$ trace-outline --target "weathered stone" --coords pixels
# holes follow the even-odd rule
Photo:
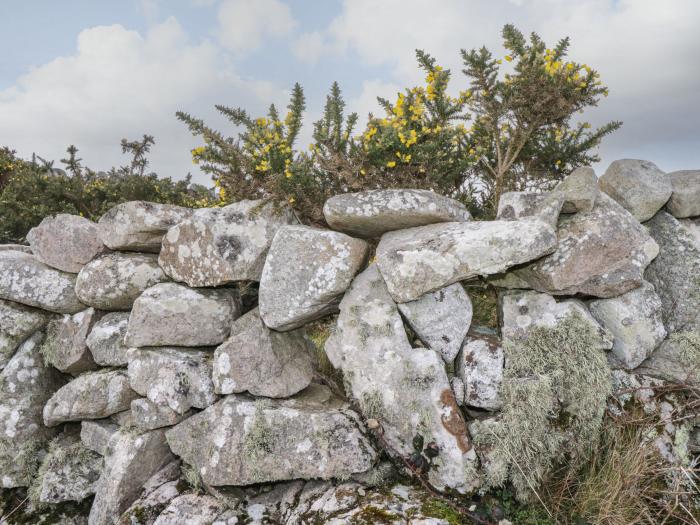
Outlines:
[[[556,186],[554,191],[563,194],[564,198],[564,203],[561,211],[564,213],[590,212],[593,208],[599,192],[598,185],[598,179],[593,169],[589,167],[578,167]]]
[[[670,173],[669,176],[671,183],[673,192],[666,206],[668,211],[676,218],[683,218],[700,216],[700,170],[683,170]]]
[[[17,251],[22,252],[28,254],[33,254],[31,247],[26,245],[18,244],[0,244],[0,251]]]
[[[423,343],[429,348],[438,352],[446,363],[452,364],[470,327],[472,316],[472,304],[467,294],[461,284],[456,283],[442,289],[428,293],[416,300],[398,305],[400,312]]]
[[[666,332],[661,317],[662,303],[651,284],[644,282],[642,286],[615,298],[594,300],[588,303],[589,310],[595,319],[614,336],[614,343],[612,348],[613,366],[620,366],[626,369],[633,369],[642,363],[666,337]]]
[[[664,323],[669,333],[680,331],[700,331],[700,245],[690,229],[666,212],[660,212],[647,224],[651,235],[660,247],[659,256],[647,267],[644,277],[653,284],[663,304],[662,314]]]
[[[497,337],[489,334],[475,332],[468,335],[455,364],[455,374],[461,378],[464,384],[464,405],[491,410],[498,410],[501,406],[500,389],[503,376],[504,358],[503,349]]]
[[[262,274],[259,292],[260,315],[267,326],[273,329],[285,331],[297,328],[311,321],[337,311],[339,300],[366,259],[368,248],[367,242],[340,233],[303,226],[286,226],[279,229],[272,242]]]
[[[376,265],[373,264],[356,278],[340,304],[340,313],[336,330],[326,343],[325,350],[332,364],[343,371],[349,393],[358,401],[365,417],[378,420],[383,430],[383,439],[399,454],[407,456],[413,453],[413,440],[416,435],[423,436],[427,442],[434,441],[440,451],[438,460],[429,472],[429,481],[439,489],[451,488],[463,493],[477,488],[476,457],[462,416],[451,388],[442,359],[435,350],[411,348],[398,309],[392,300]]]
[[[160,253],[162,238],[171,227],[191,217],[194,210],[178,206],[144,201],[132,201],[122,203],[112,208],[101,217],[97,225],[101,239],[106,246],[114,250]]]
[[[113,312],[105,315],[95,323],[86,340],[86,344],[90,351],[95,362],[96,363],[103,366],[125,366],[127,363],[127,353],[128,347],[124,342],[124,337],[126,333],[129,317],[129,313],[125,312]]]
[[[205,408],[214,403],[217,398],[212,380],[212,358],[213,352],[205,350],[194,350],[186,348],[162,347],[161,348],[130,349],[128,371],[131,388],[154,403],[161,405],[166,405],[179,414],[183,414],[192,407]]]
[[[700,383],[700,334],[691,332],[678,332],[673,334],[658,347],[639,367],[634,370],[634,374],[649,376],[674,383],[687,384]]]
[[[184,523],[188,525],[210,525],[226,508],[224,504],[215,498],[208,495],[186,494],[174,498],[163,512],[159,516],[154,523],[154,525],[180,525]]]
[[[153,475],[144,485],[141,495],[120,517],[116,525],[152,525],[168,503],[188,489],[179,479],[181,472],[181,463],[178,459],[169,463]]]
[[[564,203],[564,195],[556,192],[541,193],[529,192],[507,192],[500,196],[497,213],[497,220],[518,220],[526,218],[535,218],[541,220],[556,229],[558,219]]]
[[[217,348],[214,355],[213,378],[216,392],[222,394],[241,393],[247,391],[256,396],[262,396],[275,398],[288,397],[306,388],[314,377],[314,370],[311,343],[307,340],[303,329],[286,332],[275,332],[266,327],[262,321],[256,308],[238,319],[231,328],[231,336]]]
[[[344,401],[334,396],[326,387],[315,385],[292,398],[283,400],[256,400],[246,395],[233,394],[172,428],[166,434],[171,450],[196,468],[204,482],[213,486],[228,485],[246,485],[255,483],[302,478],[342,478],[354,473],[369,470],[378,455],[361,431],[359,418]]]
[[[323,209],[325,219],[331,228],[361,237],[379,237],[385,232],[443,222],[462,222],[471,220],[471,215],[464,205],[454,200],[427,190],[411,189],[384,189],[336,195],[327,200]]]
[[[141,398],[132,401],[130,410],[134,425],[138,428],[144,430],[150,430],[175,425],[192,414],[189,411],[182,414],[177,413],[168,406],[163,404],[157,404],[145,398]]]
[[[552,252],[556,247],[556,235],[553,228],[539,220],[530,219],[518,221],[489,221],[436,224],[388,233],[383,236],[377,248],[376,260],[389,292],[395,301],[402,303],[417,299],[422,295],[461,280],[500,273],[510,267],[530,261]]]
[[[57,214],[57,215],[45,217],[39,225],[31,229],[27,235],[27,239],[37,259],[47,265],[65,272],[78,273],[84,265],[88,263],[105,249],[95,223],[83,217],[67,214]]]
[[[9,301],[0,300],[0,370],[2,370],[10,359],[19,345],[24,341],[32,334],[45,326],[50,317],[46,312]]]
[[[78,276],[75,288],[79,298],[86,304],[104,310],[129,310],[138,296],[145,290],[154,285],[169,280],[158,265],[156,256],[149,254],[123,253],[111,253],[102,256],[92,261],[81,270]]]
[[[673,191],[669,176],[663,172],[653,162],[633,159],[621,159],[613,162],[608,168],[599,181],[600,190],[606,193],[626,209],[640,222],[648,221],[664,206],[671,196]]]
[[[81,429],[80,436],[82,444],[88,449],[93,451],[103,456],[106,454],[109,441],[114,434],[119,431],[119,426],[107,419],[105,420],[85,420],[81,422]]]
[[[133,414],[130,408],[129,409],[115,413],[109,417],[109,420],[115,423],[120,427],[130,429],[136,427],[134,420]]]
[[[192,217],[171,228],[163,239],[159,262],[166,273],[175,280],[195,287],[218,286],[236,281],[259,281],[268,250],[275,234],[280,227],[297,222],[290,209],[278,210],[271,204],[266,204],[261,200],[244,200],[222,208],[215,208],[199,211]]]
[[[46,330],[47,335],[42,348],[42,353],[47,362],[64,373],[75,375],[98,368],[86,343],[87,335],[103,313],[90,308],[72,315],[65,315],[61,318],[50,321]]]
[[[126,372],[122,370],[111,370],[86,373],[74,379],[61,388],[49,399],[44,408],[43,413],[44,424],[49,427],[55,426],[65,421],[78,421],[86,419],[100,419],[128,408],[132,400],[139,396],[130,388]]]
[[[58,313],[76,313],[84,309],[85,305],[81,303],[75,291],[76,275],[59,271],[40,262],[35,256],[22,252],[8,250],[0,252],[0,298]]]
[[[161,346],[208,346],[220,344],[228,337],[233,322],[240,314],[240,302],[238,292],[234,289],[192,289],[176,283],[161,283],[146,290],[134,303],[125,338],[125,344],[132,347]]]

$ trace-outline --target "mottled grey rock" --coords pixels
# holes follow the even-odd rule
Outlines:
[[[238,292],[234,289],[192,289],[176,283],[161,283],[146,290],[134,303],[125,338],[125,344],[132,347],[161,346],[208,346],[220,344],[228,337],[233,322],[240,314],[240,302]]]
[[[110,370],[86,373],[74,379],[58,390],[47,402],[43,411],[43,419],[46,426],[51,427],[67,421],[78,421],[86,419],[100,419],[129,408],[131,401],[139,396],[130,388],[127,373],[123,370]]]
[[[666,332],[661,317],[662,303],[651,284],[644,282],[642,286],[615,298],[594,300],[588,303],[589,310],[595,319],[615,337],[612,352],[614,356],[613,364],[628,369],[633,369],[642,363],[666,337]]]
[[[687,384],[700,383],[700,334],[691,332],[678,332],[673,334],[666,340],[637,368],[633,372],[638,375],[650,376],[674,383]]]
[[[123,253],[111,253],[102,256],[88,263],[79,273],[75,288],[79,298],[86,304],[104,310],[129,310],[138,296],[146,289],[156,284],[169,280],[159,266],[155,255],[149,254]]]
[[[606,193],[626,209],[640,222],[648,221],[664,206],[671,196],[673,191],[669,176],[663,172],[653,162],[633,159],[621,159],[613,162],[608,168],[599,181],[600,190]]]
[[[119,431],[119,426],[107,419],[101,420],[85,420],[81,422],[81,427],[80,436],[82,444],[88,449],[93,451],[103,456],[106,454],[109,441],[114,434]]]
[[[424,294],[461,280],[500,273],[510,267],[530,261],[552,252],[556,247],[556,235],[553,228],[540,220],[530,219],[517,221],[506,220],[436,224],[388,233],[383,236],[377,248],[376,261],[390,293],[394,300],[401,303],[417,299]]]
[[[45,217],[39,225],[31,229],[27,235],[27,239],[37,259],[47,265],[65,272],[78,273],[84,265],[88,263],[105,249],[95,223],[83,217],[67,214],[57,214],[57,215]]]
[[[456,376],[460,377],[464,384],[464,404],[473,407],[482,408],[488,410],[498,410],[501,406],[500,389],[503,376],[504,360],[504,352],[499,339],[492,335],[477,333],[470,333],[467,337],[455,364],[455,370]]]
[[[84,309],[85,305],[80,302],[75,291],[76,275],[60,271],[43,264],[34,256],[23,252],[8,250],[0,252],[0,298],[58,313],[75,313]]]
[[[120,427],[127,429],[131,429],[136,427],[131,409],[129,409],[115,413],[109,417],[109,420],[115,423]]]
[[[128,371],[131,388],[154,403],[161,405],[166,405],[179,414],[183,414],[192,407],[206,408],[217,400],[212,379],[212,351],[172,347],[130,349]]]
[[[303,329],[286,332],[276,332],[266,327],[262,321],[256,308],[238,319],[231,328],[231,336],[217,348],[214,355],[213,378],[216,392],[222,394],[241,393],[247,391],[253,395],[276,398],[290,396],[304,389],[310,384],[314,374],[314,367],[311,342],[307,340]]]
[[[441,289],[427,293],[415,301],[399,304],[398,309],[419,338],[427,347],[438,352],[446,363],[452,364],[470,327],[472,316],[472,304],[467,294],[461,284],[456,283]]]
[[[0,244],[0,251],[17,251],[22,252],[28,254],[33,254],[31,247],[26,245],[18,244]]]
[[[340,233],[303,226],[284,226],[276,233],[269,251],[262,274],[259,291],[259,301],[260,315],[267,326],[276,330],[290,330],[331,313],[336,312],[339,300],[366,259],[368,248],[367,242]]]
[[[46,332],[47,336],[43,344],[42,353],[47,362],[62,372],[74,375],[98,368],[86,343],[87,336],[96,322],[101,318],[102,312],[90,308],[72,315],[65,315],[61,318],[52,320],[48,324]]]
[[[140,496],[120,517],[116,525],[152,525],[168,503],[188,489],[186,485],[179,480],[181,472],[181,464],[180,460],[174,460],[154,474],[144,485]]]
[[[173,499],[164,511],[159,516],[154,523],[154,525],[180,525],[185,523],[188,525],[209,525],[227,508],[222,502],[209,495],[186,494],[177,497]]]
[[[479,483],[476,473],[476,457],[465,423],[450,385],[442,358],[435,350],[411,348],[398,309],[392,300],[376,265],[372,264],[356,278],[341,302],[337,328],[325,345],[326,352],[332,364],[343,371],[349,395],[356,398],[365,417],[378,420],[382,428],[383,439],[400,455],[413,454],[413,440],[416,435],[424,436],[426,442],[434,441],[440,450],[439,459],[429,473],[429,481],[439,489],[451,488],[463,493],[476,489]]]
[[[579,167],[571,173],[555,187],[554,191],[563,194],[564,198],[564,203],[561,211],[564,213],[590,212],[593,208],[599,192],[598,185],[598,179],[593,169],[589,167]]]
[[[171,227],[191,217],[194,210],[179,206],[143,201],[131,201],[122,203],[112,208],[101,217],[97,225],[101,239],[107,247],[117,250],[160,253],[162,238]]]
[[[125,312],[113,312],[105,315],[95,323],[87,337],[86,343],[96,364],[104,366],[125,366],[127,363],[127,353],[128,347],[124,342],[124,337],[126,333],[129,317],[129,313]]]
[[[670,173],[669,176],[671,183],[673,192],[666,206],[668,211],[676,218],[683,218],[700,216],[700,170],[683,170]]]
[[[458,405],[463,407],[465,398],[465,385],[461,377],[455,376],[450,378],[450,384],[456,400]]]
[[[190,411],[180,414],[176,412],[167,405],[154,403],[148,399],[143,398],[132,401],[130,410],[132,419],[135,426],[142,430],[151,430],[174,425],[191,415]]]
[[[518,220],[526,218],[535,218],[541,220],[549,225],[553,228],[556,228],[558,219],[564,203],[564,198],[563,194],[555,192],[542,193],[528,192],[506,192],[500,196],[497,213],[497,220]]]
[[[216,286],[237,281],[259,281],[268,250],[275,234],[281,226],[297,222],[290,209],[278,210],[271,203],[266,204],[261,200],[244,200],[224,207],[200,210],[192,217],[171,228],[164,238],[159,261],[166,274],[176,280],[195,287]]]
[[[323,209],[325,219],[331,228],[361,237],[379,237],[385,232],[443,222],[461,222],[471,220],[471,215],[464,205],[454,200],[428,190],[412,189],[384,189],[336,195],[327,200]]]
[[[18,346],[32,334],[45,326],[51,316],[45,312],[17,303],[0,299],[0,370],[2,370],[14,353]]]
[[[305,479],[318,478],[325,479],[346,477],[350,474],[369,470],[378,455],[360,429],[359,418],[344,401],[334,396],[326,387],[314,385],[296,396],[285,400],[256,400],[246,395],[232,394],[202,412],[191,417],[166,432],[168,442],[174,453],[196,468],[205,483],[215,486],[226,485],[246,485],[256,483],[300,478]]]

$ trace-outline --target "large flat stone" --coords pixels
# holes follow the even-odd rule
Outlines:
[[[86,344],[90,351],[94,360],[98,365],[105,366],[124,366],[128,364],[127,355],[128,346],[124,343],[124,339],[128,324],[129,312],[112,312],[103,316],[94,324],[87,337]]]
[[[670,173],[669,175],[673,191],[672,195],[667,204],[667,209],[675,218],[683,218],[700,216],[700,170],[683,170]]]
[[[660,345],[639,367],[634,370],[634,374],[649,376],[673,383],[684,385],[693,384],[700,384],[700,344],[700,333],[688,332],[678,332],[673,334]]]
[[[0,300],[0,370],[2,370],[14,353],[18,346],[32,334],[45,326],[51,316],[43,311],[10,301]]]
[[[62,372],[74,375],[98,368],[86,343],[87,337],[95,323],[101,318],[103,312],[97,311],[92,307],[72,315],[65,315],[58,319],[50,320],[46,331],[47,335],[42,348],[42,352],[46,361]]]
[[[131,416],[134,426],[142,430],[151,430],[174,425],[193,414],[189,410],[183,414],[178,413],[165,404],[156,404],[146,398],[140,398],[132,401],[130,410]]]

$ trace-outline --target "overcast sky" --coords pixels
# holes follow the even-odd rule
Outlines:
[[[455,87],[465,88],[466,82],[460,71],[459,49],[486,45],[501,55],[500,30],[505,23],[515,23],[523,32],[537,31],[549,44],[568,34],[572,41],[570,57],[599,69],[611,96],[584,117],[595,124],[614,119],[624,121],[623,128],[603,143],[599,175],[615,157],[641,158],[654,161],[665,171],[700,167],[700,0],[159,0],[0,0],[0,145],[8,145],[28,157],[33,151],[49,159],[60,159],[69,143],[78,146],[87,165],[100,170],[123,162],[118,143],[122,137],[134,139],[148,132],[158,141],[151,157],[154,171],[179,179],[192,170],[197,182],[210,183],[191,163],[189,149],[200,144],[173,115],[179,108],[204,118],[223,131],[234,132],[214,111],[214,104],[246,107],[254,116],[263,113],[271,101],[283,107],[295,80],[305,87],[308,109],[302,142],[309,142],[311,122],[318,117],[328,88],[335,79],[341,84],[350,109],[363,115],[377,110],[376,95],[391,97],[402,87],[422,81],[414,60],[414,49],[423,48],[452,70]]]

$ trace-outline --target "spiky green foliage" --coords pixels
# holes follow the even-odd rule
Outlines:
[[[252,423],[244,438],[243,447],[246,454],[255,459],[259,458],[272,451],[274,437],[274,433],[270,424],[267,420],[265,413],[265,409],[267,405],[265,400],[259,399],[255,403],[255,411]]]

